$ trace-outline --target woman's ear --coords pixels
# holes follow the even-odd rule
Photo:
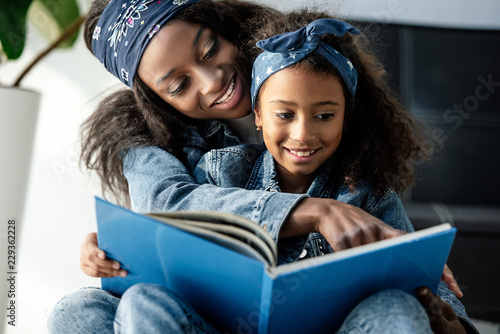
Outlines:
[[[347,120],[345,115],[344,113],[343,124],[343,130],[344,132],[347,131]]]

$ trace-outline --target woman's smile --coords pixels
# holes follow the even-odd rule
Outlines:
[[[229,83],[225,91],[218,97],[217,101],[213,103],[211,107],[219,109],[225,109],[225,110],[234,108],[240,101],[243,96],[243,91],[241,81],[237,73],[235,73]]]
[[[176,21],[162,28],[149,44],[141,60],[138,73],[143,82],[149,87],[161,98],[184,115],[198,119],[223,119],[244,117],[250,113],[250,96],[249,79],[245,68],[248,64],[244,60],[235,46],[206,27],[182,21]]]

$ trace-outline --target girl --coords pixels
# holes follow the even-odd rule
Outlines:
[[[241,187],[254,190],[279,191],[293,193],[306,193],[312,197],[328,197],[357,206],[396,229],[411,232],[413,228],[393,187],[399,187],[393,179],[384,180],[385,170],[373,168],[359,173],[356,166],[365,160],[364,154],[372,154],[382,160],[390,160],[390,152],[384,151],[383,146],[392,146],[386,140],[399,132],[393,125],[401,122],[405,114],[390,114],[383,108],[362,109],[364,105],[378,106],[383,98],[382,92],[371,94],[358,83],[358,73],[366,69],[365,60],[351,52],[349,59],[336,50],[351,50],[356,41],[346,33],[359,34],[358,30],[344,22],[331,19],[319,19],[294,32],[281,34],[256,43],[266,51],[259,55],[253,65],[252,82],[252,105],[256,116],[255,121],[257,128],[263,132],[264,145],[243,145],[213,150],[204,155],[195,169],[196,182],[228,187]],[[311,226],[303,230],[304,235],[281,239],[279,243],[279,264],[333,252],[323,236],[324,230]],[[445,300],[451,300],[450,306],[442,302],[441,309],[450,315],[449,331],[458,332],[473,328],[464,308],[447,288],[442,283],[438,293]],[[397,326],[400,332],[410,333],[426,328],[430,331],[429,320],[408,315],[408,319]],[[430,326],[439,333],[442,320],[438,317],[431,317]],[[385,134],[382,138],[368,137],[372,127]],[[400,151],[404,152],[408,148],[402,147]]]

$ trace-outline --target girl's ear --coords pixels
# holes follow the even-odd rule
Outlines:
[[[255,120],[255,124],[257,127],[261,127],[262,125],[262,121],[260,109],[258,105],[254,107]]]

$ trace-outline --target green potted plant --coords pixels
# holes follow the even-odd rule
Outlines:
[[[21,88],[22,78],[45,56],[57,48],[66,47],[71,47],[77,38],[78,31],[84,19],[75,0],[0,0],[0,67],[7,62],[16,61],[22,55],[27,38],[27,24],[28,20],[48,41],[48,46],[37,55],[19,75],[12,84],[6,84],[0,77],[0,152],[2,159],[0,166],[0,218],[1,224],[5,229],[0,232],[0,236],[7,242],[7,222],[15,221],[16,231],[16,242],[19,242],[19,230],[22,223],[22,217],[29,174],[33,142],[40,99],[40,93]],[[0,255],[0,268],[7,268],[6,246]],[[0,284],[2,305],[6,300],[5,283]],[[6,317],[2,317],[0,324],[0,333],[4,327]],[[0,244],[5,245],[2,240]]]

